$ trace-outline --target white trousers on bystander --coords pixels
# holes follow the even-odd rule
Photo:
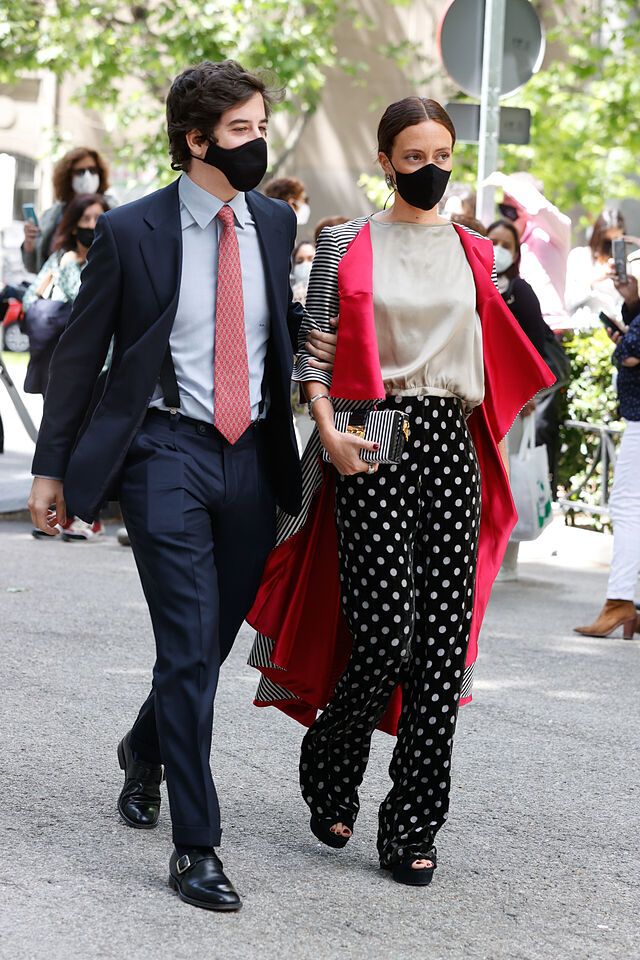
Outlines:
[[[625,428],[616,462],[613,485],[610,502],[610,513],[613,524],[614,542],[614,550],[607,591],[607,599],[634,600],[640,571],[640,421],[629,421]]]

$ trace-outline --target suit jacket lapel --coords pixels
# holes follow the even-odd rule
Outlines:
[[[287,239],[283,223],[273,216],[271,203],[267,202],[260,194],[252,191],[246,194],[247,205],[253,217],[259,242],[265,274],[267,294],[272,324],[272,330],[275,323],[284,330],[286,304],[278,304],[278,298],[276,292],[278,288],[278,260],[282,258],[286,270],[288,254]],[[281,261],[279,270],[283,270]]]
[[[156,195],[145,214],[144,219],[149,229],[140,242],[141,253],[162,315],[174,304],[177,308],[177,295],[179,291],[182,265],[182,235],[178,191],[178,179]]]

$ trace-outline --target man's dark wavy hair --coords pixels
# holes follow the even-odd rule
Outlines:
[[[174,79],[166,101],[167,127],[172,170],[188,170],[192,158],[186,140],[186,133],[195,129],[201,131],[203,140],[210,135],[225,111],[234,106],[246,102],[258,92],[263,96],[267,118],[274,104],[283,98],[283,91],[268,84],[270,79],[266,74],[249,72],[233,60],[218,62],[204,61],[185,70]]]

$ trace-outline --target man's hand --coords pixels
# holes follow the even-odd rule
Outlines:
[[[326,333],[316,330],[312,330],[305,345],[306,350],[310,353],[313,359],[309,360],[309,365],[314,368],[327,371],[332,371],[335,359],[337,340],[337,333]],[[330,321],[331,326],[336,330],[338,325],[338,318],[332,318]]]
[[[36,477],[33,481],[31,492],[28,502],[28,507],[34,527],[50,536],[54,536],[59,532],[56,528],[58,524],[62,525],[66,524],[66,506],[63,494],[63,481]]]
[[[24,250],[27,252],[32,252],[35,248],[37,239],[40,234],[40,229],[34,225],[31,221],[26,221],[24,225],[24,234],[25,238],[24,243]]]

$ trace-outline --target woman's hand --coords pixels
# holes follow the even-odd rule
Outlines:
[[[634,357],[628,357],[622,361],[622,366],[629,367],[634,367],[640,364],[640,358]]]
[[[626,282],[622,283],[618,278],[615,269],[615,261],[610,258],[609,263],[610,276],[613,280],[616,288],[625,302],[629,306],[638,302],[639,296],[638,281],[633,275],[628,274]]]
[[[40,229],[34,225],[31,221],[26,221],[24,224],[24,237],[25,237],[23,245],[25,252],[34,252],[36,245],[36,241],[40,234]]]
[[[331,462],[342,476],[348,476],[366,472],[377,472],[378,464],[372,464],[373,470],[369,471],[369,465],[360,459],[360,450],[379,450],[379,445],[360,438],[352,434],[337,431],[333,426],[322,430],[320,434],[321,441],[330,458]]]
[[[526,403],[522,409],[521,414],[523,418],[527,417],[531,415],[535,412],[537,404],[534,398]]]

